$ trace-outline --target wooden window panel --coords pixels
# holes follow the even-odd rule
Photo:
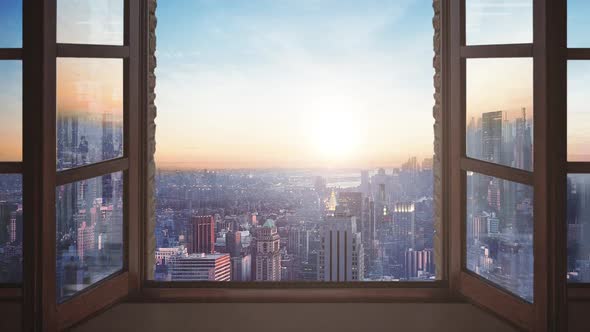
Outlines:
[[[562,162],[564,156],[556,156],[552,153],[563,141],[554,137],[563,132],[563,125],[554,109],[563,97],[563,90],[560,84],[564,81],[560,69],[560,46],[566,42],[564,36],[565,22],[564,17],[559,15],[565,10],[565,3],[558,4],[547,1],[535,1],[533,9],[534,40],[531,44],[465,46],[465,0],[450,2],[451,10],[451,110],[452,134],[451,216],[451,243],[464,243],[452,247],[452,282],[457,285],[458,290],[472,301],[505,318],[522,329],[539,331],[560,330],[565,326],[565,273],[558,275],[565,270],[565,230],[560,223],[559,212],[563,210],[564,199],[558,195],[565,191],[559,181],[565,168]],[[500,178],[534,186],[534,302],[530,304],[465,269],[466,202],[465,193],[466,180],[463,171],[473,171]],[[534,59],[534,79],[533,102],[535,108],[534,125],[534,172],[528,172],[464,157],[466,153],[465,98],[466,58],[492,58],[496,57],[530,57]],[[558,31],[551,34],[547,31]]]

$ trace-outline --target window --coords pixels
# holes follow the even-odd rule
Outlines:
[[[585,91],[590,80],[590,59],[589,42],[584,31],[587,26],[587,20],[582,19],[584,13],[588,13],[590,9],[589,3],[582,1],[568,0],[568,8],[567,45],[568,49],[567,70],[567,158],[568,165],[567,186],[567,232],[568,254],[567,278],[571,285],[581,286],[590,283],[590,215],[588,209],[590,203],[589,188],[590,161],[588,127],[590,123],[590,111],[587,106],[587,95]],[[573,294],[578,290],[572,290]]]
[[[230,256],[234,271],[247,259],[253,266],[244,275],[232,274],[232,281],[431,281],[438,279],[433,251],[435,244],[432,108],[432,10],[429,3],[401,3],[397,1],[355,2],[344,3],[328,0],[311,3],[298,1],[195,1],[178,6],[175,2],[160,2],[158,9],[157,125],[156,225],[153,230],[156,243],[153,276],[155,281],[174,281],[183,260],[211,260],[218,254]],[[193,280],[201,280],[201,267],[195,265]],[[418,254],[425,264],[407,264]],[[400,33],[410,25],[412,34]]]
[[[20,287],[23,280],[23,202],[22,169],[23,151],[22,118],[23,114],[22,97],[22,1],[8,1],[0,4],[0,169],[0,296],[2,287]]]

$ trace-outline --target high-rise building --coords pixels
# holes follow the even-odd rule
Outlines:
[[[416,249],[415,244],[416,224],[415,219],[415,206],[413,202],[399,202],[394,205],[393,212],[393,233],[395,242],[399,244],[403,248],[407,249],[410,248]]]
[[[482,159],[486,161],[497,163],[501,163],[502,149],[502,132],[504,112],[502,111],[486,112],[482,114]]]
[[[239,281],[244,282],[251,281],[252,271],[251,272],[252,264],[252,258],[250,254],[242,254],[236,257],[231,257],[231,281]]]
[[[406,276],[407,280],[419,278],[428,278],[435,274],[434,254],[432,249],[418,250],[408,249],[405,253],[405,258]]]
[[[241,232],[237,231],[230,231],[225,234],[226,248],[226,250],[230,255],[232,258],[235,257],[239,257],[242,249]]]
[[[231,266],[229,254],[214,254],[200,253],[198,254],[190,254],[186,256],[169,256],[167,265],[168,267],[169,280],[174,281],[231,281]]]
[[[318,271],[318,280],[327,281],[359,281],[364,279],[364,256],[363,245],[361,239],[361,233],[357,230],[356,217],[338,213],[334,216],[328,216],[322,225],[321,234],[321,248],[319,252]]]
[[[188,245],[188,251],[190,254],[195,253],[215,253],[215,220],[213,216],[193,216],[190,221]]]
[[[261,228],[256,229],[254,264],[255,270],[253,271],[254,281],[281,281],[281,266],[280,243],[280,238],[277,229],[273,220],[268,219]]]

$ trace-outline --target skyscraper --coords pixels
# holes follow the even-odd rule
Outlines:
[[[281,266],[280,243],[280,238],[277,229],[273,220],[268,219],[261,228],[256,229],[255,248],[254,265],[255,269],[253,273],[255,281],[281,281]]]
[[[215,220],[213,216],[193,216],[190,220],[188,250],[189,253],[215,253],[215,236],[214,232],[215,226]]]
[[[504,112],[502,111],[486,112],[482,114],[482,159],[486,161],[497,163],[501,163],[502,149],[502,129]]]
[[[358,281],[363,280],[364,274],[364,255],[363,246],[361,240],[361,233],[357,231],[356,217],[338,211],[335,216],[328,216],[322,225],[321,236],[321,248],[319,254],[318,280],[327,281]]]

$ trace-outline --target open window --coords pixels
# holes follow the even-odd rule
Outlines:
[[[130,290],[137,287],[137,259],[131,259],[137,252],[139,201],[138,197],[139,77],[139,46],[140,2],[135,0],[84,1],[52,0],[41,4],[24,1],[23,53],[24,65],[23,91],[26,122],[23,132],[25,143],[23,162],[25,177],[25,212],[26,218],[25,238],[30,244],[26,249],[25,290],[25,329],[61,330],[67,328],[81,319],[127,296]],[[17,186],[17,179],[2,179],[3,185]],[[10,148],[18,150],[17,141]]]
[[[565,229],[558,211],[564,211],[564,156],[561,144],[565,112],[557,106],[563,101],[562,58],[565,32],[564,6],[543,1],[521,0],[512,2],[501,1],[462,0],[450,2],[451,33],[450,54],[451,67],[450,74],[451,149],[452,251],[453,269],[460,271],[453,280],[462,294],[524,329],[542,331],[560,326],[563,316],[549,319],[550,306],[565,302],[563,292],[555,294],[555,289],[565,289],[564,278],[558,273],[565,273],[563,261],[565,254]]]

